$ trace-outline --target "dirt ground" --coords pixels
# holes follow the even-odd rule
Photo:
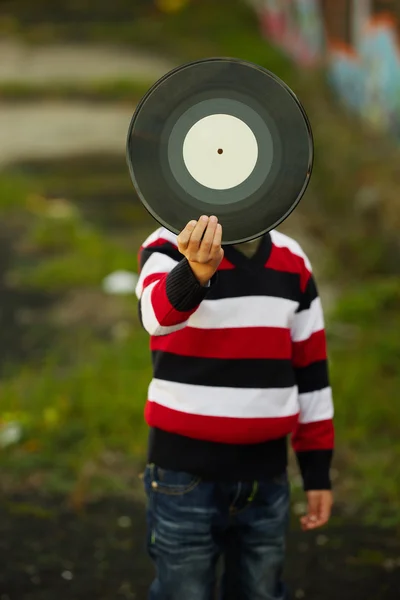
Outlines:
[[[123,498],[109,498],[88,505],[83,514],[76,514],[64,505],[61,498],[24,497],[2,498],[0,506],[0,600],[86,600],[90,598],[97,600],[145,600],[152,570],[144,549],[145,529],[144,502]],[[286,578],[290,586],[293,599],[326,600],[394,600],[400,598],[400,540],[396,539],[393,532],[360,527],[348,522],[338,527],[330,527],[323,532],[308,534],[295,531],[290,534]]]

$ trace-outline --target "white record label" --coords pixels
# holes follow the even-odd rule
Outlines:
[[[236,117],[225,114],[214,114],[201,119],[191,127],[186,136],[183,146],[183,157],[186,167],[193,178],[205,187],[218,190],[230,189],[241,184],[251,175],[257,162],[258,154],[258,146],[256,138],[253,132],[246,123]]]

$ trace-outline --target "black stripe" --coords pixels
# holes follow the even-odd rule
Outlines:
[[[317,295],[316,287],[313,279],[310,280],[303,295],[300,290],[300,274],[284,272],[258,266],[253,269],[240,269],[236,267],[232,269],[218,271],[218,277],[207,296],[209,300],[250,296],[268,296],[286,299],[301,303],[298,310],[306,310]],[[140,268],[142,269],[151,255],[155,252],[160,252],[178,262],[182,262],[182,254],[170,242],[162,245],[142,249],[140,256]]]
[[[225,359],[203,358],[183,356],[161,351],[152,351],[154,378],[181,383],[208,386],[242,388],[282,388],[296,385],[295,374],[290,360],[250,359]]]
[[[311,450],[309,451],[300,451],[296,453],[297,458],[303,480],[304,491],[313,490],[326,490],[331,489],[330,470],[333,454],[333,450]]]
[[[169,273],[166,280],[166,290],[169,301],[176,310],[181,311],[190,311],[197,307],[209,292],[215,281],[216,277],[212,277],[211,286],[206,288],[200,285],[193,273],[186,258],[178,251],[176,247],[169,243],[166,243],[161,245],[143,249],[140,254],[140,269],[142,269],[153,253],[158,252],[175,260],[177,264]]]
[[[139,298],[138,305],[138,309],[137,307],[138,312],[138,316],[140,323],[143,328],[145,328],[144,325],[143,321],[142,312],[141,300]]]
[[[196,308],[206,296],[211,288],[202,286],[195,277],[187,260],[184,258],[172,270],[168,275],[166,279],[166,291],[168,299],[172,306],[178,311],[190,311]]]
[[[244,297],[245,303],[245,296],[269,296],[292,300],[298,302],[300,301],[300,278],[298,274],[277,271],[272,269],[257,268],[252,271],[246,271],[237,269],[223,270],[218,270],[218,281],[210,292],[207,298],[211,300],[215,299]]]
[[[166,243],[161,245],[147,248],[143,248],[140,252],[140,269],[144,269],[143,268],[147,261],[153,253],[157,252],[167,256],[178,262],[182,260],[183,256],[179,251],[174,245],[169,243]]]
[[[228,444],[195,439],[154,428],[150,430],[149,441],[148,462],[153,463],[164,469],[187,472],[209,480],[233,482],[241,481],[252,482],[262,479],[277,477],[285,472],[287,464],[287,437],[280,438],[256,444]]]
[[[320,390],[329,386],[328,362],[325,360],[315,362],[308,366],[295,369],[297,384],[299,389],[299,393],[306,393]]]
[[[318,296],[318,291],[315,280],[313,276],[311,276],[308,281],[306,288],[303,294],[301,295],[300,304],[296,312],[299,312],[310,309],[311,304]]]

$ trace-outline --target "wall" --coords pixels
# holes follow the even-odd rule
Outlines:
[[[318,63],[323,52],[324,34],[320,8],[317,0],[249,0],[258,14],[263,34],[272,41],[303,66],[311,66]]]
[[[326,65],[330,83],[345,105],[359,114],[374,127],[392,132],[400,139],[400,0],[260,0],[252,3],[258,13],[264,34],[286,52],[302,66]]]
[[[346,104],[358,113],[373,126],[382,129],[389,130],[400,138],[400,56],[396,14],[375,12],[372,2],[358,0],[352,15],[352,38],[350,44],[337,39],[331,39],[328,43],[329,77],[333,87]],[[387,2],[388,9],[391,3]]]

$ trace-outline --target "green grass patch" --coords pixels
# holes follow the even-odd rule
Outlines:
[[[61,82],[37,84],[14,82],[9,82],[0,83],[0,100],[12,102],[22,101],[65,100],[63,101],[83,100],[98,103],[112,101],[119,101],[136,103],[147,91],[154,82],[152,81],[143,81],[132,79],[115,79],[115,80],[74,83],[74,82],[67,83]]]
[[[118,237],[113,238],[85,217],[77,204],[67,200],[55,198],[48,198],[45,194],[33,193],[29,178],[13,174],[0,177],[0,214],[5,218],[18,216],[19,228],[18,256],[10,268],[12,279],[23,289],[40,289],[49,292],[62,292],[72,288],[99,286],[106,275],[120,269],[137,272],[137,247],[140,243],[141,227],[132,235],[133,241],[128,245],[122,244]],[[131,215],[132,210],[125,211]],[[136,213],[133,209],[133,218]]]
[[[5,280],[19,296],[41,291],[62,300],[64,312],[68,307],[69,298],[88,290],[96,302],[90,310],[95,313],[109,310],[114,302],[114,319],[107,317],[104,324],[96,327],[84,320],[60,329],[54,321],[54,311],[49,310],[47,321],[33,321],[22,332],[26,339],[41,339],[43,328],[49,322],[54,330],[52,340],[40,362],[34,359],[24,364],[10,365],[3,371],[0,383],[0,428],[15,423],[22,428],[22,438],[16,443],[0,449],[0,462],[4,476],[10,477],[16,487],[38,476],[45,489],[69,494],[89,476],[91,490],[122,491],[132,473],[132,468],[143,460],[147,431],[142,415],[151,374],[148,338],[138,321],[135,297],[110,299],[101,294],[101,284],[104,277],[115,270],[137,271],[137,250],[145,234],[143,217],[130,236],[129,242],[87,218],[79,203],[45,194],[48,183],[45,176],[16,172],[0,175],[0,212],[2,216],[2,229],[8,233],[10,259]],[[52,169],[52,184],[62,185],[63,169],[72,174],[63,162],[61,167]],[[117,457],[117,467],[104,464],[108,455]],[[115,165],[109,163],[110,178],[116,177]],[[110,205],[110,213],[120,206],[115,202]],[[34,316],[34,307],[27,306]],[[120,171],[126,167],[121,160]]]
[[[65,367],[53,354],[41,368],[22,367],[17,377],[1,382],[0,391],[2,402],[1,418],[3,422],[16,422],[22,425],[22,438],[18,446],[3,450],[1,454],[2,467],[22,479],[34,471],[44,472],[45,480],[53,490],[61,491],[72,490],[87,463],[99,464],[106,453],[122,453],[130,459],[141,462],[147,433],[143,417],[143,412],[150,375],[150,363],[146,335],[138,326],[132,335],[124,341],[105,344],[93,343],[83,348],[76,348],[75,364]]]
[[[373,522],[388,514],[394,517],[400,492],[400,444],[398,416],[399,412],[398,392],[400,385],[400,347],[399,342],[400,320],[400,280],[396,277],[374,279],[347,292],[339,302],[329,324],[332,382],[335,395],[335,403],[338,453],[347,455],[346,471],[341,473],[341,478],[353,480],[354,488],[349,495],[355,503],[361,507],[367,518]]]
[[[105,237],[89,225],[70,222],[55,223],[51,220],[40,220],[27,236],[27,242],[31,248],[36,250],[39,254],[40,259],[34,268],[22,266],[14,270],[14,276],[21,285],[28,288],[32,287],[46,290],[50,292],[67,290],[76,287],[92,287],[101,284],[103,278],[112,272],[120,269],[137,272],[137,255],[127,251],[117,243]]]
[[[23,176],[18,174],[8,174],[0,177],[0,214],[4,216],[23,211],[26,207],[29,198],[33,196],[32,188],[32,184],[30,180]]]

